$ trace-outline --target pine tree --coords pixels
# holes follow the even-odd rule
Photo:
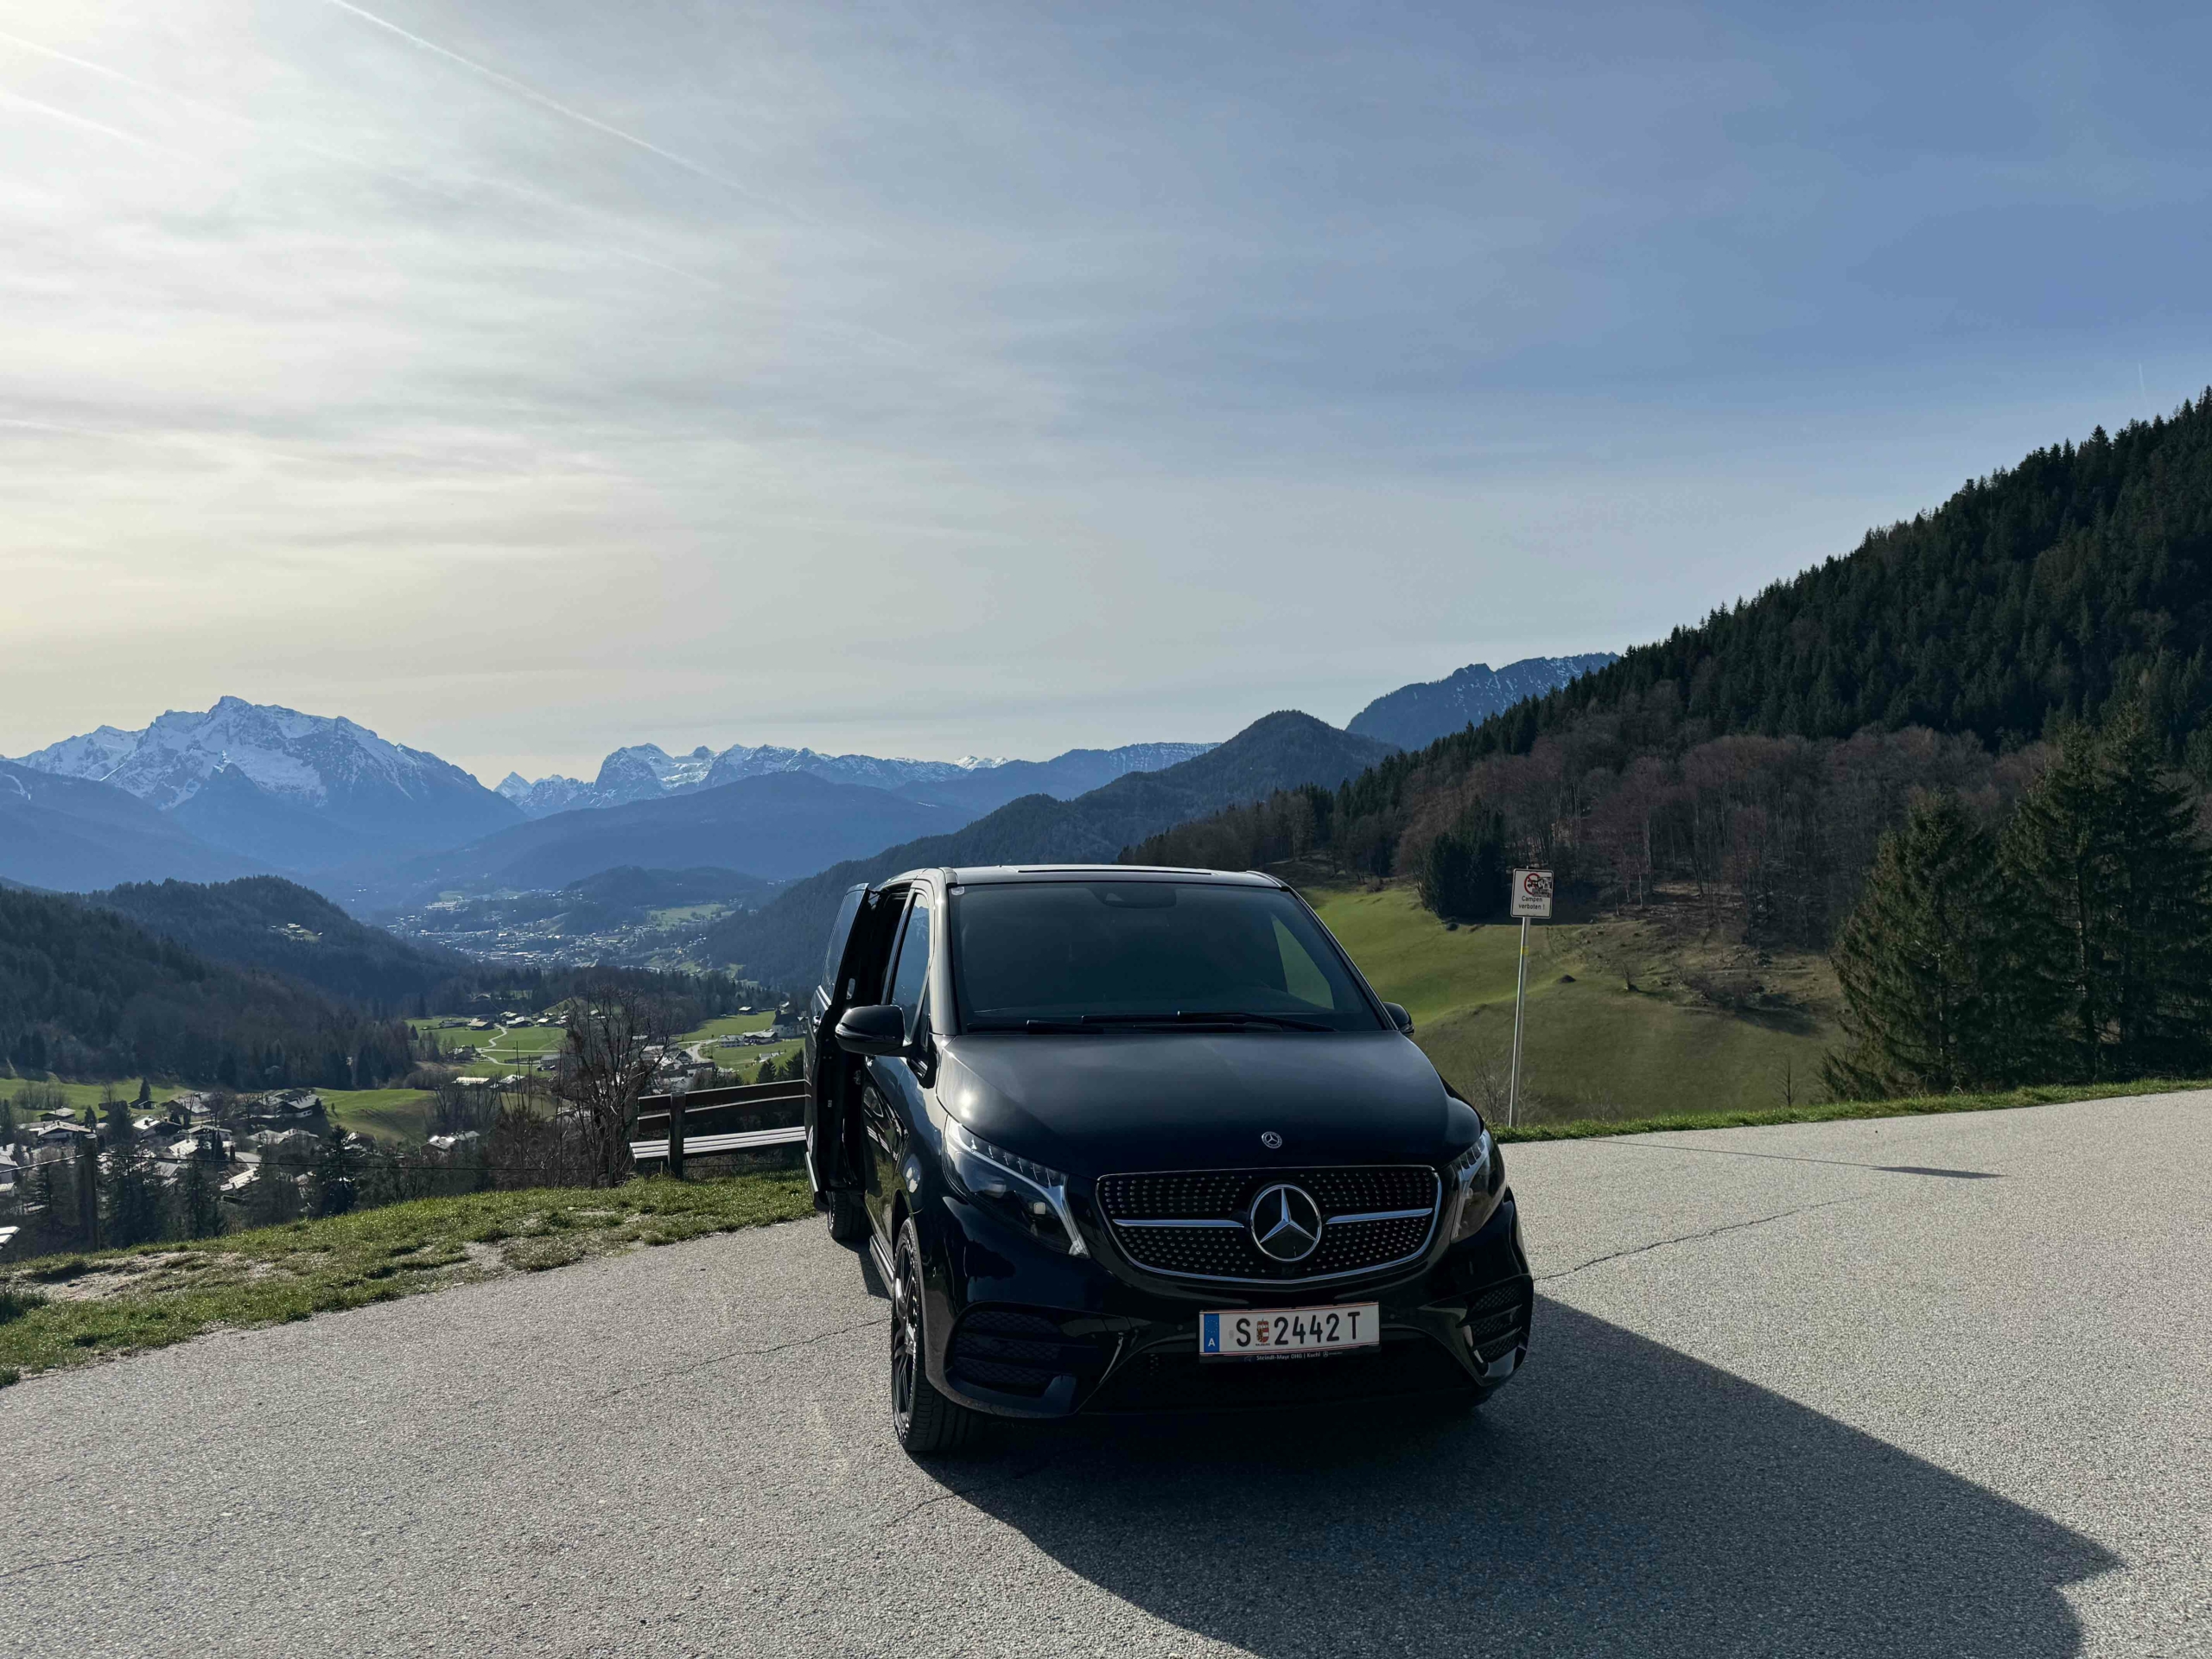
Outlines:
[[[1827,1057],[1824,1080],[1841,1097],[1949,1091],[1990,1081],[2007,1071],[2001,1006],[1993,993],[1999,948],[2000,896],[1992,841],[1954,795],[1925,796],[1913,804],[1902,828],[1884,836],[1868,879],[1833,954],[1845,1001],[1844,1027],[1854,1042],[1852,1052]]]
[[[163,1193],[156,1173],[146,1159],[119,1153],[109,1184],[107,1217],[108,1243],[114,1247],[124,1247],[158,1240],[163,1230]]]
[[[1423,858],[1420,879],[1420,895],[1422,906],[1444,920],[1481,920],[1495,916],[1507,906],[1509,874],[1503,814],[1469,810],[1452,830],[1436,836]]]
[[[186,1160],[177,1187],[178,1226],[183,1236],[193,1240],[219,1236],[226,1230],[219,1189],[205,1159],[195,1154]]]
[[[359,1193],[340,1133],[335,1132],[327,1140],[311,1176],[314,1211],[319,1217],[344,1214],[353,1208]]]
[[[2001,855],[2009,879],[2020,893],[2017,925],[2024,943],[2018,953],[2024,975],[2045,976],[2068,1076],[2084,1079],[2196,1073],[2212,1060],[2212,854],[2195,829],[2191,793],[2166,773],[2163,747],[2139,708],[2131,705],[2117,712],[2100,734],[2077,728],[2064,737],[2058,759],[2023,800],[2004,839]]]

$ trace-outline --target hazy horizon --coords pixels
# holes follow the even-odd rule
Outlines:
[[[233,696],[353,720],[476,772],[584,775],[621,744],[769,743],[935,759],[1219,738],[1285,706],[1340,724],[1375,696],[1471,664],[1627,648],[1832,555],[2032,449],[2170,410],[2208,385],[2206,151],[2193,75],[2212,38],[2201,12],[2031,8],[1529,7],[1468,15],[1403,6],[686,8],[538,3],[20,3],[0,19],[0,130],[9,140],[0,431],[10,486],[0,531],[0,754]]]

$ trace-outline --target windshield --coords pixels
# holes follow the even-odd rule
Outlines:
[[[963,1029],[1076,1029],[1120,1025],[1252,1026],[1260,1029],[1376,1030],[1381,1022],[1325,934],[1301,904],[1282,890],[1172,881],[1107,880],[978,886],[957,891],[951,905],[955,976]]]

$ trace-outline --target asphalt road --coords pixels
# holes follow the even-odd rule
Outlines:
[[[983,1459],[925,1471],[895,1451],[883,1413],[885,1313],[854,1256],[801,1223],[179,1347],[0,1392],[0,1649],[49,1656],[416,1654],[1848,1655],[1853,1658],[2212,1654],[2212,1096],[2196,1094],[1980,1115],[1512,1148],[1510,1165],[1542,1286],[1530,1366],[1475,1419],[1370,1414],[1025,1434]]]

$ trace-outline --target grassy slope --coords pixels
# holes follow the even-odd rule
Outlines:
[[[709,1233],[797,1218],[811,1212],[804,1175],[785,1171],[692,1183],[640,1179],[613,1190],[563,1189],[483,1193],[420,1200],[352,1215],[189,1243],[28,1261],[0,1271],[0,1383],[15,1382],[20,1373],[79,1363],[107,1354],[154,1348],[191,1338],[219,1325],[232,1328],[288,1321],[518,1271],[553,1268],[614,1249],[677,1242]]]
[[[1817,1002],[1773,1012],[1732,1014],[1698,1004],[1673,985],[1654,958],[1664,953],[1631,924],[1532,927],[1523,1079],[1535,1121],[1783,1108],[1785,1070],[1800,1103],[1816,1093],[1820,1057],[1838,1034]],[[1416,1039],[1445,1074],[1465,1090],[1510,1055],[1518,938],[1515,925],[1447,928],[1423,910],[1408,887],[1372,892],[1315,889],[1306,895],[1384,997],[1405,1004],[1416,1020]]]

